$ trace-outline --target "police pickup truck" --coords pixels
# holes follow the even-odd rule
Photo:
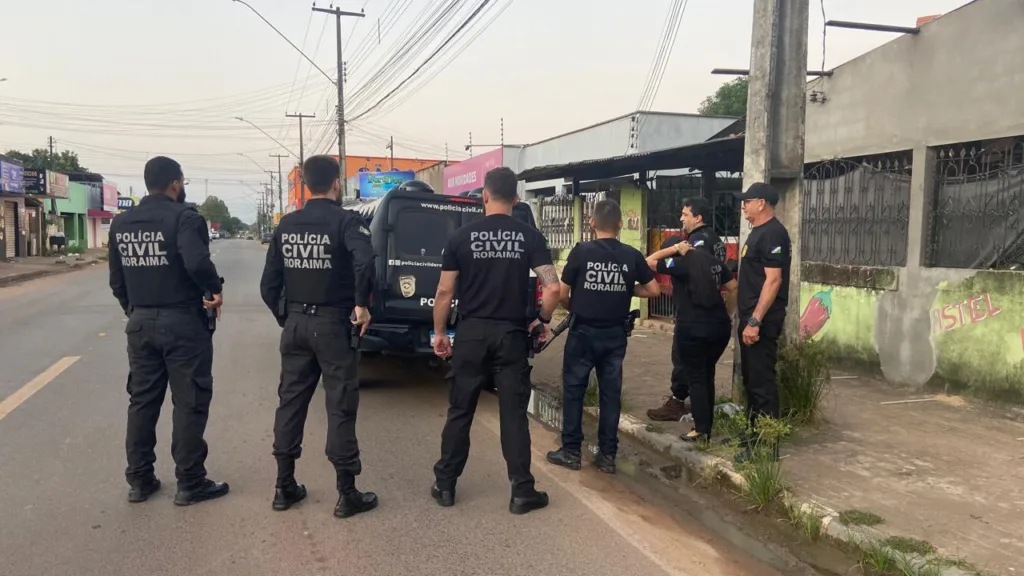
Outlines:
[[[470,195],[456,196],[436,194],[425,182],[411,181],[396,187],[380,198],[344,201],[341,207],[359,213],[368,224],[376,257],[377,276],[370,304],[372,322],[360,345],[360,350],[367,355],[381,354],[432,358],[433,314],[434,299],[441,272],[442,252],[450,238],[459,227],[484,217],[482,199]],[[540,290],[536,280],[524,296],[524,318],[535,318],[538,308]],[[514,216],[524,220],[523,208],[529,214],[529,206],[523,205]],[[531,212],[528,223],[535,226]],[[458,305],[457,292],[452,305]],[[449,324],[449,337],[455,334]]]

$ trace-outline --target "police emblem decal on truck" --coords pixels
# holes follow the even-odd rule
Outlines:
[[[399,285],[402,296],[406,298],[410,298],[415,294],[416,284],[416,280],[415,276],[407,275],[399,276]]]

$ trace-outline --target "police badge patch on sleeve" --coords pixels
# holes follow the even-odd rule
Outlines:
[[[404,275],[399,277],[399,283],[400,291],[403,297],[408,298],[412,297],[415,293],[416,287],[416,280],[415,276],[409,275]]]
[[[360,226],[359,228],[359,232],[363,234],[363,235],[370,236],[370,231],[364,226]]]

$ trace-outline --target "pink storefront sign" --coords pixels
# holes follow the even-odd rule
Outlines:
[[[468,159],[445,168],[443,173],[444,181],[444,195],[453,195],[483,187],[484,177],[488,171],[503,166],[503,149],[501,148]]]
[[[118,189],[116,184],[109,182],[104,182],[102,186],[102,207],[103,211],[114,213],[118,212]]]

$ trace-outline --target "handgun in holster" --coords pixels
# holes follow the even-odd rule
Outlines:
[[[627,337],[631,336],[634,329],[635,329],[635,325],[640,316],[640,310],[636,309],[630,312],[630,313],[626,318],[624,323],[624,327]]]
[[[277,307],[275,317],[280,327],[284,327],[285,322],[288,316],[288,306],[284,288],[282,288],[280,295],[277,301]]]
[[[216,331],[217,319],[217,310],[215,309],[204,307],[204,312],[206,316],[208,330],[212,333]],[[203,298],[211,302],[214,298],[212,292],[206,291]],[[222,276],[219,280],[223,286],[225,280]]]

